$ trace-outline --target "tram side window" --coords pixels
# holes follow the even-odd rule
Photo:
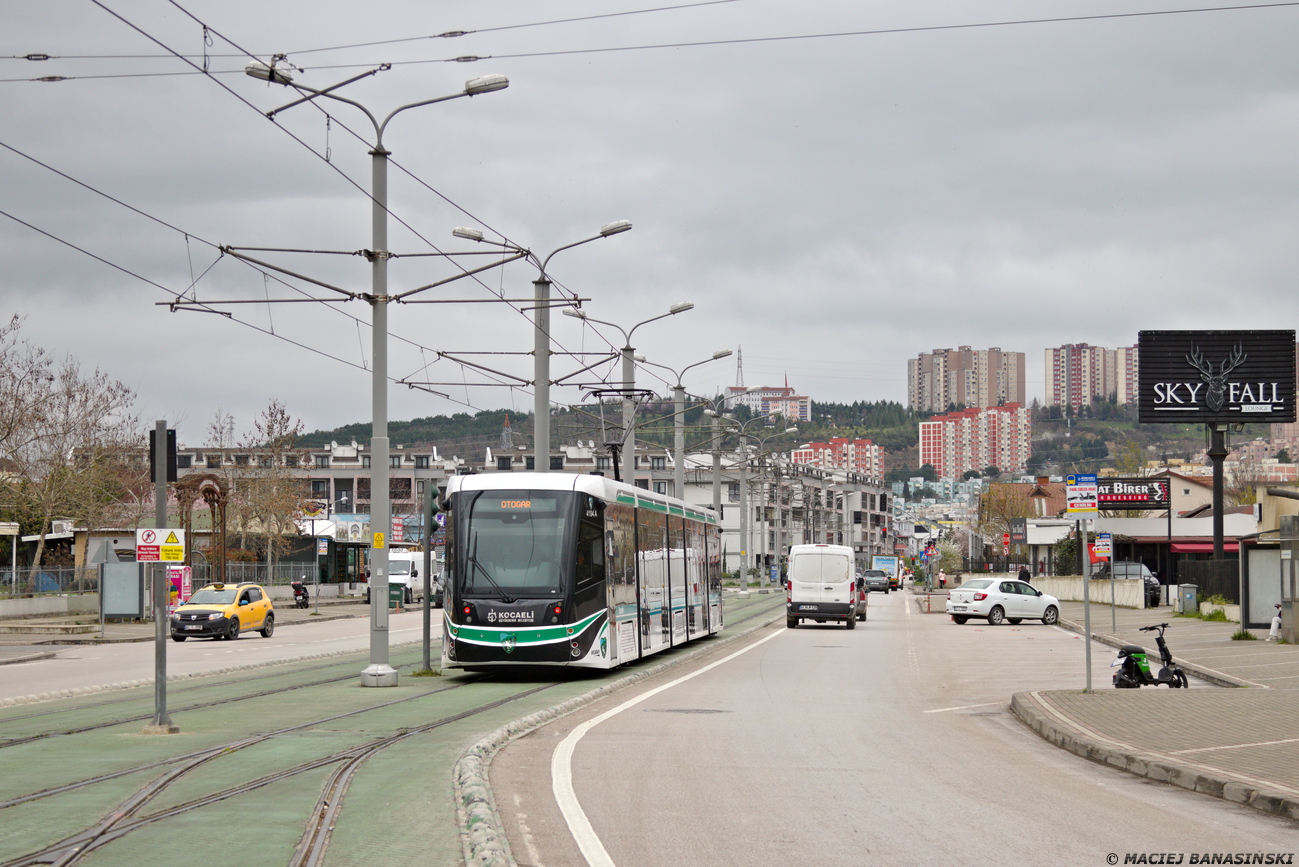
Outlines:
[[[582,520],[579,527],[576,564],[577,570],[576,579],[579,588],[603,581],[605,577],[604,536],[602,524],[586,520]]]

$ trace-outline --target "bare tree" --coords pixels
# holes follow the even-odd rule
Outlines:
[[[1002,535],[1011,531],[1011,518],[1033,518],[1032,501],[1028,498],[1026,486],[1012,484],[992,483],[982,493],[979,499],[977,532],[986,537]]]
[[[304,423],[292,417],[278,398],[273,398],[254,421],[253,430],[244,437],[236,448],[247,452],[245,464],[240,465],[237,458],[233,471],[235,478],[232,506],[242,540],[251,535],[264,538],[268,565],[287,550],[290,538],[297,535],[296,519],[302,514],[308,495],[308,483],[304,472],[310,453],[297,448],[297,441],[304,431]]]
[[[10,462],[6,501],[14,504],[20,518],[38,529],[40,535],[32,566],[39,566],[45,553],[45,544],[53,519],[64,518],[91,528],[98,525],[138,496],[148,471],[138,456],[143,444],[139,419],[130,413],[136,395],[131,389],[97,369],[86,375],[77,360],[69,358],[57,364],[47,353],[17,338],[17,319],[0,332],[0,416],[0,449]]]

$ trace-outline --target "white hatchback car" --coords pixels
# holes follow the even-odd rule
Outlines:
[[[1027,583],[1012,579],[974,578],[949,592],[945,609],[957,624],[964,624],[971,618],[986,619],[989,625],[998,625],[1005,621],[1016,625],[1026,619],[1036,619],[1053,626],[1059,620],[1059,604],[1056,598],[1037,590]]]

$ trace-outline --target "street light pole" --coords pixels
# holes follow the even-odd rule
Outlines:
[[[739,498],[740,520],[739,524],[740,540],[740,575],[741,589],[748,586],[746,575],[749,538],[747,494],[747,426],[757,421],[771,419],[771,414],[752,417],[743,423],[727,417],[736,427],[736,432],[739,438]],[[759,439],[759,452],[767,439],[781,434],[796,433],[799,428],[791,426],[782,431]],[[714,409],[704,410],[716,420],[722,416]]]
[[[325,90],[318,90],[295,83],[287,72],[255,60],[245,68],[246,75],[291,87],[311,95],[268,113],[268,117],[319,96],[342,102],[361,110],[372,123],[376,136],[372,157],[372,249],[365,254],[372,264],[372,291],[366,299],[372,309],[372,357],[371,536],[369,550],[371,616],[369,665],[361,672],[360,684],[366,687],[397,686],[397,672],[389,663],[388,573],[387,544],[391,527],[387,384],[387,363],[388,305],[393,299],[388,293],[388,281],[387,180],[389,150],[384,147],[382,137],[387,125],[397,114],[412,108],[508,88],[508,78],[503,75],[486,75],[467,81],[462,92],[400,106],[389,113],[381,122],[365,106],[330,91],[373,73],[367,73]]]
[[[559,252],[603,238],[631,230],[633,226],[629,220],[618,220],[602,226],[597,235],[559,247],[539,261],[529,253],[530,260],[539,267],[539,276],[533,281],[535,306],[534,333],[534,472],[550,472],[550,401],[549,397],[550,379],[550,291],[551,283],[546,270],[550,259]],[[461,238],[492,244],[518,250],[511,245],[487,240],[481,230],[457,226],[452,234]]]
[[[694,367],[716,360],[730,356],[733,352],[727,348],[713,353],[710,358],[686,366],[679,371],[668,366],[651,362],[644,362],[650,366],[663,368],[673,373],[677,383],[673,386],[674,398],[674,497],[685,500],[685,423],[684,419],[686,394],[683,383],[684,373]]]
[[[623,482],[635,486],[635,445],[634,422],[635,402],[632,394],[635,380],[634,365],[635,361],[634,350],[631,344],[631,337],[640,326],[693,309],[693,302],[683,302],[671,306],[668,312],[640,322],[628,329],[624,329],[617,324],[591,317],[583,311],[572,307],[565,307],[563,314],[586,321],[607,325],[616,329],[624,335],[625,345],[620,351],[622,358],[621,368],[623,384],[622,416],[624,429],[623,434]]]

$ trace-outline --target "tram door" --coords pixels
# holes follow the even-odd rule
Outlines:
[[[605,532],[607,549],[609,605],[613,612],[616,634],[617,659],[621,664],[633,661],[642,655],[638,609],[638,587],[636,574],[635,515],[633,508],[624,504],[608,503],[605,509]]]
[[[671,618],[671,643],[674,645],[683,643],[688,640],[687,625],[687,607],[688,609],[686,566],[686,533],[683,519],[675,517],[668,517],[668,570],[670,586]]]
[[[670,645],[671,610],[668,581],[668,539],[666,516],[643,508],[638,510],[637,545],[637,566],[640,585],[640,604],[642,623],[642,646],[646,652],[653,652]]]
[[[703,524],[686,523],[687,541],[686,559],[688,606],[688,627],[691,638],[705,635],[709,632],[708,623],[709,605],[708,607],[709,591],[705,576],[703,544],[704,540]]]

